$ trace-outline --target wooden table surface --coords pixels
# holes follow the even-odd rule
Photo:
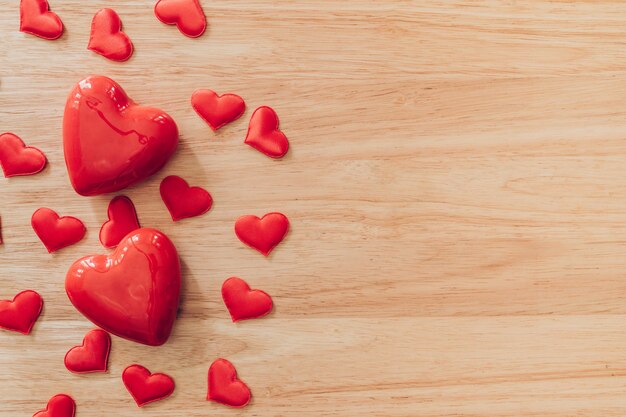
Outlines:
[[[19,32],[18,0],[0,0],[0,131],[12,131],[47,154],[50,164],[41,175],[0,180],[0,212],[4,245],[0,247],[0,300],[32,287],[45,297],[45,310],[30,337],[0,331],[0,417],[29,417],[58,392],[70,393],[78,402],[77,417],[184,416],[414,417],[439,416],[625,416],[626,407],[626,3],[615,1],[479,1],[356,0],[340,1],[202,0],[211,28],[200,39],[190,39],[154,18],[152,0],[91,1],[49,0],[67,27],[62,39],[48,42]],[[124,191],[135,202],[142,225],[160,229],[173,239],[182,257],[184,286],[180,314],[169,343],[157,349],[114,338],[109,373],[75,377],[63,368],[63,355],[93,326],[71,306],[62,285],[68,266],[80,256],[104,251],[97,238],[111,196],[81,198],[70,187],[62,152],[61,126],[65,99],[73,84],[89,74],[107,75],[118,81],[137,102],[163,108],[175,118],[182,134],[179,150],[164,170],[143,183]],[[116,64],[86,50],[91,16],[103,6],[116,8],[137,50],[128,63]],[[267,259],[242,245],[232,231],[238,215],[283,211],[293,224],[288,239]],[[173,224],[158,194],[160,179],[174,173],[211,191],[215,204],[207,215]],[[89,230],[83,242],[49,256],[29,225],[32,212],[43,205],[84,220]],[[220,298],[221,282],[235,274],[273,295],[276,309],[268,318],[232,324]],[[287,157],[276,162],[243,144],[249,115],[260,104],[275,107],[292,147]],[[237,411],[206,401],[206,369],[217,356],[230,359],[253,391],[253,403]],[[245,117],[214,134],[190,107],[190,95],[198,87],[238,93],[247,100]],[[178,386],[172,398],[138,409],[121,383],[121,371],[132,362],[173,375]]]

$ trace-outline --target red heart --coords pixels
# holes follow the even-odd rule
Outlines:
[[[31,225],[37,235],[50,253],[79,242],[84,236],[86,232],[85,226],[79,219],[69,216],[59,217],[56,212],[48,208],[40,208],[33,213],[31,220]]]
[[[96,325],[113,334],[136,342],[154,346],[162,345],[169,338],[177,313],[181,283],[179,258],[172,242],[162,233],[154,229],[142,228],[132,232],[123,239],[112,254],[88,256],[78,260],[70,268],[66,277],[66,291],[71,302],[78,310]]]
[[[233,94],[229,94],[217,95],[213,90],[197,90],[192,95],[191,100],[192,106],[199,116],[207,122],[214,132],[215,131],[227,124],[236,120],[244,114],[245,110],[245,102],[240,96]]]
[[[237,378],[237,373],[235,368],[228,360],[220,358],[214,361],[209,368],[208,377],[208,390],[207,399],[216,402],[230,406],[239,408],[247,405],[252,397],[249,389],[245,383]]]
[[[289,148],[289,143],[287,137],[278,129],[279,125],[279,120],[275,112],[271,107],[263,106],[256,109],[251,117],[245,143],[272,158],[281,158],[286,154]]]
[[[168,375],[161,373],[157,373],[151,374],[149,370],[142,366],[138,365],[132,365],[123,370],[122,379],[124,384],[139,407],[155,401],[163,399],[171,395],[175,388],[174,380]]]
[[[11,133],[5,133],[0,135],[0,161],[5,177],[21,176],[37,174],[43,170],[47,162],[45,155],[38,149],[34,147],[26,146],[22,140],[17,136]]]
[[[137,105],[129,98],[119,85],[109,78],[98,76],[90,76],[77,84],[72,90],[66,104],[63,126],[65,160],[72,184],[77,192],[82,195],[95,195],[117,191],[148,177],[162,168],[174,152],[178,142],[178,129],[173,119],[161,110]]]
[[[47,0],[21,0],[20,5],[20,31],[34,35],[45,39],[52,40],[59,38],[63,32],[63,23],[57,14],[49,10],[49,5]]]
[[[111,339],[108,333],[100,329],[94,329],[87,333],[84,338],[82,345],[71,348],[65,355],[64,362],[67,369],[71,372],[80,374],[85,373],[102,372],[106,372],[108,367],[108,359],[110,351]]]
[[[43,299],[37,292],[30,290],[19,292],[12,300],[4,300],[0,301],[0,328],[25,334],[30,334],[31,330],[41,313],[43,306]]]
[[[206,213],[212,207],[212,197],[207,191],[199,187],[190,187],[185,180],[177,176],[168,176],[161,182],[160,189],[160,194],[174,221],[196,216]]]
[[[40,411],[34,414],[33,417],[75,417],[75,410],[76,406],[74,400],[69,396],[65,394],[57,394],[48,401],[46,409]]]
[[[243,279],[236,277],[230,277],[222,284],[222,296],[225,304],[230,313],[233,322],[262,317],[270,313],[273,306],[272,298],[266,292],[256,289],[252,291],[250,287]]]
[[[131,200],[125,196],[117,196],[110,201],[108,208],[108,216],[109,220],[102,225],[99,235],[99,239],[103,246],[110,248],[117,246],[122,239],[129,233],[140,228],[135,208]]]
[[[160,0],[155,4],[154,12],[157,18],[162,22],[169,25],[176,25],[180,32],[189,37],[195,38],[200,36],[205,32],[207,25],[205,16],[201,6],[198,0]]]
[[[280,213],[269,213],[260,218],[253,215],[246,215],[239,218],[235,224],[235,232],[238,238],[245,244],[255,249],[266,256],[283,240],[289,229],[289,222],[286,216]]]
[[[122,62],[128,60],[133,52],[133,45],[128,36],[121,30],[122,26],[121,20],[116,12],[109,8],[105,8],[98,11],[94,16],[92,22],[90,39],[87,48],[111,60]]]

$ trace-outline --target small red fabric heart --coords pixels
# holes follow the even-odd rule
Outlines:
[[[0,135],[0,161],[5,177],[21,176],[37,174],[43,170],[47,162],[45,155],[38,149],[34,147],[26,146],[22,140],[14,134],[6,132]]]
[[[123,383],[139,407],[155,401],[161,400],[171,395],[175,388],[174,380],[168,375],[161,373],[157,373],[151,374],[149,370],[140,365],[131,365],[124,370],[122,376]]]
[[[281,213],[274,212],[266,214],[262,218],[252,215],[246,215],[239,218],[235,224],[235,232],[238,238],[245,244],[255,249],[266,256],[283,240],[289,229],[289,222],[286,216]]]
[[[270,313],[273,306],[272,298],[265,292],[257,289],[253,290],[250,287],[245,281],[237,277],[230,277],[222,284],[222,296],[225,304],[231,316],[233,322],[262,317]]]
[[[209,369],[208,376],[208,390],[207,399],[216,402],[233,407],[239,408],[247,405],[251,398],[250,390],[244,382],[238,379],[235,367],[227,359],[219,358],[212,363]]]
[[[163,345],[168,339],[177,315],[181,283],[180,263],[176,249],[170,239],[162,233],[154,229],[142,228],[129,233],[111,254],[87,256],[75,262],[68,270],[65,284],[67,295],[74,306],[97,326],[115,335],[140,343],[153,346]]]
[[[198,0],[160,0],[155,4],[154,12],[157,18],[162,22],[169,25],[176,25],[180,32],[189,37],[195,38],[200,36],[205,32],[207,25],[206,18]]]
[[[88,49],[97,53],[111,60],[121,62],[128,60],[133,52],[133,45],[129,37],[121,30],[122,26],[121,20],[116,12],[109,8],[105,8],[98,11],[94,16],[92,22],[90,39],[88,45]]]
[[[197,90],[192,95],[191,100],[192,106],[199,116],[207,122],[214,132],[225,125],[234,121],[241,117],[245,111],[246,106],[244,101],[240,96],[233,94],[227,94],[219,95],[211,90]]]
[[[26,290],[17,294],[12,300],[4,300],[0,301],[0,328],[28,335],[41,313],[43,306],[43,299],[37,292],[30,290]]]
[[[75,417],[75,412],[76,406],[74,400],[69,396],[65,394],[58,394],[50,398],[45,409],[38,412],[33,415],[33,417]]]
[[[287,138],[283,132],[278,129],[279,125],[279,120],[277,115],[273,109],[267,106],[263,106],[256,109],[251,117],[245,143],[270,157],[275,159],[283,157],[288,151],[289,147],[289,143]]]
[[[140,228],[139,222],[137,216],[136,210],[131,200],[125,196],[115,196],[108,205],[108,216],[109,220],[102,225],[99,235],[99,239],[103,246],[110,248],[117,246],[122,239],[131,232]]]
[[[63,32],[63,23],[57,14],[49,10],[49,4],[47,0],[21,0],[20,5],[20,31],[34,35],[45,39],[52,40],[59,38]]]
[[[109,78],[100,76],[90,76],[78,83],[73,89],[66,103],[63,125],[64,151],[67,168],[74,189],[81,195],[90,196],[118,191],[150,176],[160,170],[174,153],[178,143],[178,129],[173,119],[163,111],[155,108],[139,106],[129,98],[119,84]]]
[[[108,360],[111,344],[111,339],[108,333],[100,329],[94,329],[87,333],[84,338],[82,345],[76,346],[70,349],[66,354],[64,359],[64,363],[67,369],[71,372],[80,374],[98,372],[106,372],[108,368]]]
[[[168,176],[161,182],[160,189],[160,194],[174,221],[177,221],[186,218],[198,216],[207,212],[212,207],[212,197],[207,191],[199,187],[190,187],[185,180],[177,176]]]
[[[69,216],[59,217],[56,212],[48,208],[40,208],[32,215],[31,222],[32,227],[50,254],[51,253],[79,242],[85,235],[86,229],[82,221],[74,217]]]

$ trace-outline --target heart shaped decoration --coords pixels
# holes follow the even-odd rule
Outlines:
[[[90,76],[77,84],[70,93],[66,104],[63,125],[64,149],[66,164],[73,187],[81,195],[90,196],[117,191],[146,178],[160,170],[175,151],[178,143],[178,129],[173,119],[161,110],[155,108],[139,106],[132,101],[118,84],[109,78],[100,76]]]
[[[7,330],[13,331],[28,335],[41,313],[43,306],[43,299],[37,292],[30,290],[19,292],[12,300],[4,300],[0,301],[0,328]]]
[[[185,180],[177,176],[168,176],[161,182],[160,189],[160,194],[174,221],[177,221],[186,218],[198,216],[207,212],[212,207],[212,197],[207,191],[199,187],[190,187]]]
[[[38,149],[34,147],[26,146],[22,140],[17,136],[11,133],[4,133],[0,135],[0,164],[3,170],[5,177],[21,176],[37,174],[43,170],[47,162],[45,155]]]
[[[75,417],[75,412],[76,406],[74,400],[69,396],[65,394],[58,394],[50,398],[45,409],[38,412],[33,415],[33,417]]]
[[[106,372],[108,368],[108,360],[111,344],[111,339],[108,333],[100,329],[94,329],[87,333],[84,338],[82,345],[74,347],[67,352],[64,359],[64,363],[67,369],[71,372],[79,374],[98,372]]]
[[[103,246],[110,248],[117,246],[122,239],[129,233],[140,228],[135,208],[131,200],[125,196],[117,196],[110,201],[108,208],[108,216],[109,220],[102,225],[99,235],[99,239]]]
[[[174,380],[168,375],[161,373],[157,373],[151,374],[149,370],[142,366],[138,365],[131,365],[124,370],[122,376],[123,383],[139,407],[165,398],[171,395],[175,388]]]
[[[179,258],[175,247],[166,235],[154,229],[143,228],[134,231],[125,237],[112,254],[88,256],[78,260],[70,268],[66,276],[66,292],[73,305],[84,315],[96,325],[113,334],[143,344],[155,346],[164,344],[169,337],[177,314],[181,283]]]
[[[279,120],[277,115],[273,109],[267,106],[263,106],[256,109],[253,114],[250,121],[245,143],[270,157],[275,159],[283,157],[288,151],[289,147],[289,143],[287,138],[284,133],[279,130]]]
[[[32,215],[31,224],[33,229],[48,251],[50,253],[79,242],[85,235],[86,229],[83,223],[77,218],[70,216],[61,217],[54,211],[48,208],[40,208]]]
[[[208,389],[207,400],[238,408],[246,406],[249,402],[251,398],[250,390],[244,382],[238,379],[236,369],[228,360],[220,358],[214,361],[209,368],[208,377]]]
[[[215,131],[227,124],[236,120],[242,116],[246,108],[244,100],[240,96],[233,94],[227,94],[219,95],[211,90],[197,90],[192,95],[191,100],[192,106],[198,115]]]
[[[265,292],[257,289],[253,290],[250,287],[245,281],[237,277],[230,277],[222,284],[222,296],[225,304],[231,316],[233,322],[262,317],[270,313],[273,306],[272,298]]]
[[[162,22],[169,25],[176,25],[180,32],[189,37],[195,38],[200,36],[205,32],[207,25],[206,18],[198,0],[160,0],[155,4],[154,12],[157,18]]]
[[[245,244],[255,249],[266,256],[284,239],[289,229],[289,222],[287,218],[284,214],[275,212],[266,214],[262,218],[252,215],[241,216],[235,223],[235,232],[238,238]]]
[[[63,25],[61,20],[57,14],[49,10],[49,4],[47,0],[21,0],[20,5],[20,31],[34,35],[45,39],[52,40],[59,38],[63,32]]]
[[[128,60],[133,52],[133,45],[128,36],[121,30],[122,26],[121,20],[116,12],[109,8],[105,8],[98,11],[94,16],[92,20],[91,33],[88,45],[88,49],[93,51],[111,60],[121,62]]]

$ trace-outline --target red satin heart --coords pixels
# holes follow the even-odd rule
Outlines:
[[[124,370],[122,376],[123,383],[139,407],[165,398],[171,395],[175,388],[174,380],[168,375],[161,373],[157,373],[151,374],[149,370],[142,366],[138,365],[131,365]]]
[[[57,394],[48,401],[46,409],[40,411],[34,414],[33,417],[75,417],[75,410],[76,406],[74,400],[69,396],[65,394]]]
[[[173,119],[161,110],[137,105],[130,99],[119,85],[109,78],[98,76],[90,76],[77,84],[71,92],[66,104],[63,126],[65,160],[73,187],[81,195],[95,195],[117,191],[146,178],[160,170],[175,151],[178,141],[178,129]]]
[[[17,136],[11,133],[4,133],[0,135],[0,161],[5,177],[21,176],[37,174],[43,170],[47,162],[45,155],[38,149],[34,147],[26,146],[22,140]]]
[[[80,374],[98,372],[106,372],[108,368],[108,360],[111,344],[111,339],[108,333],[100,329],[94,329],[87,333],[84,338],[82,345],[76,346],[70,349],[66,354],[64,359],[64,363],[67,369],[71,372]]]
[[[277,115],[273,109],[267,106],[263,106],[256,109],[251,118],[246,138],[245,143],[272,158],[281,158],[288,152],[289,144],[287,137],[278,129],[279,125],[279,120]]]
[[[238,238],[245,244],[255,249],[266,256],[283,240],[289,229],[289,222],[286,216],[280,213],[269,213],[260,218],[253,215],[246,215],[239,218],[235,224],[235,232]]]
[[[206,18],[198,0],[160,0],[155,4],[154,12],[157,18],[162,22],[169,25],[176,25],[180,32],[189,37],[195,38],[200,36],[205,32],[207,25]]]
[[[214,361],[209,368],[208,377],[208,390],[207,399],[216,402],[233,407],[241,408],[247,405],[251,398],[250,390],[244,382],[238,379],[236,369],[228,360],[220,358]]]
[[[233,322],[262,317],[270,313],[273,306],[272,298],[265,292],[257,289],[253,290],[250,287],[245,281],[237,277],[230,277],[222,284],[222,296],[225,304],[231,316]]]
[[[177,176],[168,176],[161,182],[160,189],[160,194],[174,221],[177,221],[182,219],[201,215],[207,212],[212,206],[212,197],[207,191],[199,187],[190,187],[185,180]]]
[[[83,223],[77,218],[70,216],[59,217],[56,212],[48,208],[40,208],[33,213],[31,220],[31,224],[33,229],[48,251],[50,253],[79,242],[85,235],[86,229]]]
[[[191,100],[192,106],[199,116],[207,122],[214,132],[225,125],[234,121],[241,117],[245,111],[246,106],[244,101],[240,96],[233,94],[224,94],[220,96],[211,90],[197,90],[192,95]]]
[[[131,200],[125,196],[115,196],[108,205],[108,216],[109,220],[102,225],[99,235],[99,239],[103,246],[110,248],[117,246],[122,239],[129,233],[140,228],[135,208]]]
[[[111,60],[122,62],[128,60],[133,52],[133,45],[128,36],[121,30],[122,26],[121,20],[116,12],[109,8],[105,8],[98,11],[94,16],[92,22],[90,39],[87,48]]]
[[[37,292],[30,290],[19,292],[12,300],[4,300],[0,301],[0,328],[7,330],[13,331],[28,335],[31,331],[41,312],[43,307],[43,299]]]
[[[96,325],[113,334],[143,344],[157,346],[166,342],[171,332],[177,313],[181,283],[179,258],[172,242],[162,233],[154,229],[142,228],[132,232],[123,239],[112,254],[88,256],[78,260],[71,266],[66,276],[66,291],[71,302],[78,310]]]
[[[47,0],[21,0],[20,5],[20,31],[34,35],[45,39],[52,40],[59,38],[63,32],[63,23],[57,14],[49,10],[49,4]]]

